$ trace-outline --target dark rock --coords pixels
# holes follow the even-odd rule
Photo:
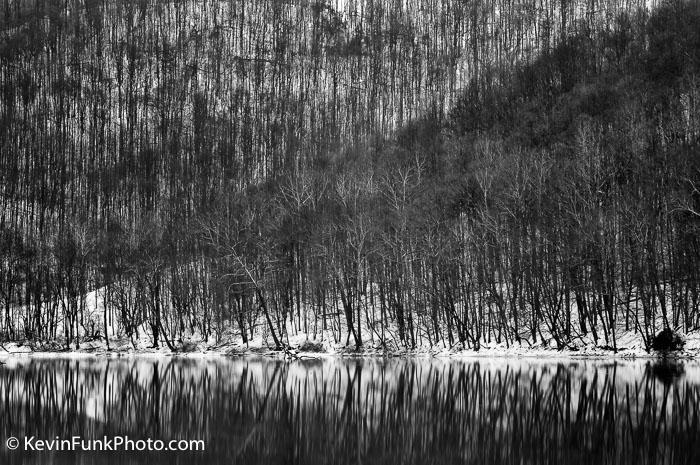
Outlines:
[[[682,350],[685,343],[681,336],[669,328],[666,328],[654,337],[652,344],[652,349],[659,352],[679,351]]]

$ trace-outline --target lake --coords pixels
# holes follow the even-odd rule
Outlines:
[[[645,361],[593,361],[491,358],[461,360],[447,359],[325,359],[288,362],[261,358],[87,358],[67,359],[17,358],[0,365],[0,464],[193,464],[197,463],[256,464],[626,464],[700,464],[700,364]],[[75,435],[85,441],[120,436],[135,441],[203,440],[205,450],[184,452],[146,451],[24,451],[25,438],[70,440]],[[18,438],[21,447],[11,452],[5,444],[8,437]]]

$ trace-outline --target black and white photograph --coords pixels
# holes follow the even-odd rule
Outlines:
[[[0,0],[0,465],[700,465],[700,0]]]

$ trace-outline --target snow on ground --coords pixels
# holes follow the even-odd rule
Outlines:
[[[633,330],[625,331],[621,321],[616,331],[617,352],[613,351],[601,336],[596,342],[591,333],[577,338],[572,345],[560,351],[545,330],[540,333],[545,342],[532,343],[525,338],[519,343],[511,341],[510,343],[481,340],[479,350],[469,349],[458,343],[449,348],[445,340],[431,346],[425,340],[412,349],[398,346],[396,342],[398,330],[394,327],[385,328],[387,348],[382,346],[377,333],[364,320],[362,326],[363,348],[356,350],[353,337],[349,337],[343,319],[329,321],[327,330],[317,330],[311,335],[298,330],[297,326],[290,321],[285,321],[285,332],[279,337],[289,349],[285,352],[275,351],[273,340],[266,325],[259,323],[254,339],[243,344],[240,334],[230,331],[226,332],[217,340],[212,336],[206,341],[198,334],[189,334],[180,341],[174,342],[177,350],[172,352],[162,340],[158,348],[154,348],[149,329],[145,323],[139,329],[139,337],[132,339],[126,337],[116,323],[117,318],[108,318],[109,349],[104,339],[86,338],[83,333],[78,344],[72,343],[70,347],[54,341],[44,342],[29,341],[23,342],[0,343],[0,359],[25,355],[48,357],[52,354],[99,355],[137,355],[158,357],[178,354],[194,357],[249,355],[254,354],[293,358],[341,355],[348,356],[407,356],[467,358],[476,357],[528,357],[577,359],[582,358],[634,358],[655,357],[659,354],[646,352],[642,336]],[[85,318],[89,326],[100,335],[104,335],[105,289],[92,290],[85,297]],[[678,358],[700,358],[700,329],[683,335],[685,343],[683,350],[672,354]],[[662,328],[663,324],[659,314],[655,327]],[[63,327],[59,325],[58,340],[63,338]]]
[[[501,357],[528,357],[552,359],[561,358],[571,359],[586,358],[642,358],[659,356],[653,352],[647,353],[639,335],[622,333],[618,339],[620,348],[616,353],[608,348],[591,345],[581,345],[575,350],[567,349],[561,350],[545,345],[529,346],[525,343],[506,346],[506,344],[485,344],[477,350],[458,347],[449,348],[424,346],[413,349],[402,348],[397,350],[386,350],[368,345],[357,351],[352,341],[347,347],[342,343],[336,344],[329,335],[313,339],[304,334],[298,334],[289,338],[288,352],[275,351],[272,341],[259,336],[245,344],[237,341],[212,342],[208,343],[200,342],[189,344],[186,350],[173,352],[163,344],[158,348],[151,348],[149,339],[145,337],[136,342],[136,347],[127,339],[111,340],[109,351],[103,340],[98,340],[81,343],[79,347],[68,350],[59,346],[45,346],[28,342],[11,342],[0,345],[0,360],[9,357],[32,355],[51,356],[69,353],[79,355],[140,355],[161,357],[173,355],[193,357],[207,356],[265,355],[295,358],[299,357],[344,356],[398,356],[478,358]],[[686,344],[683,350],[669,354],[677,358],[700,358],[700,331],[685,335]],[[304,350],[310,343],[316,346],[311,350]]]

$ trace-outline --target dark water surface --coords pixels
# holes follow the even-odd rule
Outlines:
[[[0,464],[193,464],[197,463],[256,464],[579,464],[700,464],[700,365],[694,362],[683,365],[643,361],[622,362],[497,359],[454,360],[350,359],[288,362],[245,358],[213,360],[177,359],[9,359],[0,369]],[[77,437],[92,439],[122,435],[133,439],[204,439],[205,452],[29,452],[22,450],[24,435],[44,439]],[[23,442],[19,450],[7,451],[5,439],[15,436]]]

